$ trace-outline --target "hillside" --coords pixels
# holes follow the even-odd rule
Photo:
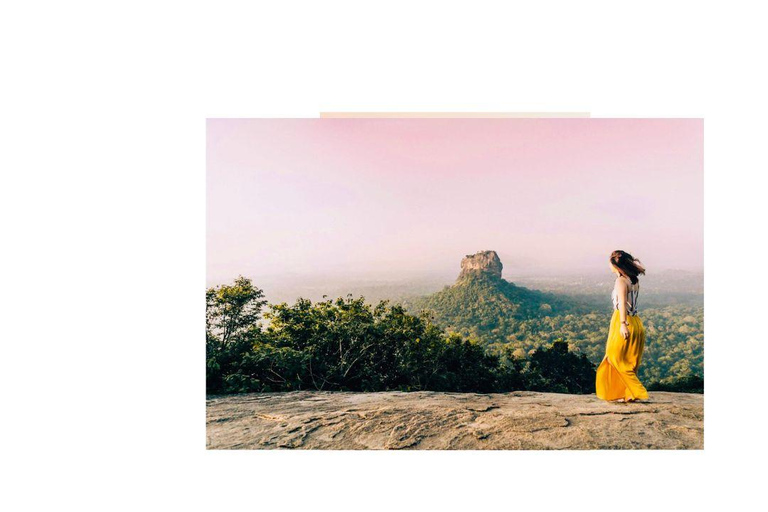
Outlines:
[[[285,393],[264,393],[208,398],[207,403],[207,449],[218,449],[577,449],[703,449],[703,395],[660,392],[651,392],[649,402],[628,404],[605,403],[592,395],[576,395],[530,392],[491,394],[424,392],[390,392],[366,393],[301,391]]]
[[[518,286],[501,278],[503,266],[495,251],[483,251],[472,255],[468,255],[461,261],[461,271],[455,283],[434,294],[409,300],[405,303],[410,309],[416,311],[426,309],[434,311],[439,322],[446,327],[456,330],[465,330],[473,327],[486,330],[498,328],[500,320],[523,319],[563,314],[576,311],[579,307],[575,302],[562,295],[534,290]]]
[[[479,340],[491,353],[504,357],[525,358],[538,348],[549,346],[557,340],[567,341],[572,350],[585,355],[595,364],[599,363],[604,353],[611,310],[609,282],[601,295],[578,296],[534,290],[506,281],[501,277],[503,265],[493,250],[466,256],[461,263],[461,271],[455,283],[436,293],[403,302],[409,311],[416,314],[423,310],[431,310],[437,323],[447,329]],[[648,296],[653,289],[649,286],[648,293],[641,291],[639,303],[640,315],[646,328],[647,343],[639,375],[644,382],[665,384],[703,375],[703,304],[697,299],[690,301],[672,300],[653,303]],[[673,277],[665,276],[666,281],[674,281]]]

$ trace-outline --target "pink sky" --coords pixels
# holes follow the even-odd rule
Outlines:
[[[605,269],[610,251],[623,248],[641,259],[650,270],[703,268],[703,120],[697,119],[218,119],[208,121],[207,166],[207,250],[208,284],[219,284],[241,274],[257,279],[261,276],[342,274],[386,278],[457,272],[462,255],[486,249],[497,250],[505,266],[505,273],[569,273]]]

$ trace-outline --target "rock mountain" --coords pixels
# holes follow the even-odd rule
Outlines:
[[[459,275],[458,280],[470,279],[475,277],[479,277],[484,275],[493,278],[501,279],[502,275],[503,265],[498,255],[495,251],[482,251],[472,255],[466,255],[461,262],[461,271]]]
[[[502,323],[534,317],[553,315],[576,311],[577,305],[570,299],[561,295],[533,290],[517,285],[502,278],[503,265],[497,253],[491,249],[463,257],[461,261],[461,270],[455,283],[434,294],[408,301],[405,305],[413,312],[432,310],[439,324],[452,330],[466,334],[477,334],[478,330],[491,330],[499,327]]]

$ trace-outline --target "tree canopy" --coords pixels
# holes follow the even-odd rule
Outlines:
[[[363,391],[416,390],[471,392],[499,392],[529,390],[571,393],[594,393],[595,367],[603,356],[609,312],[583,312],[568,300],[510,285],[502,297],[489,293],[488,283],[468,284],[467,312],[445,323],[445,309],[422,308],[416,313],[405,306],[384,301],[372,306],[362,297],[348,297],[316,302],[301,298],[294,303],[267,304],[262,290],[254,286],[250,280],[240,276],[234,283],[206,290],[206,344],[207,390],[209,394],[307,389]],[[649,379],[649,389],[703,391],[700,356],[704,339],[698,328],[702,313],[694,307],[681,312],[673,307],[645,311],[644,321],[653,343],[648,343],[640,376]],[[531,299],[515,309],[512,297]],[[456,292],[447,296],[458,302]]]

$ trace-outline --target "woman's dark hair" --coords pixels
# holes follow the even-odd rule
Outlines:
[[[621,250],[617,250],[612,252],[609,260],[612,265],[619,269],[621,273],[629,278],[633,284],[637,284],[638,280],[638,275],[645,275],[645,269],[638,259],[634,258],[631,254]]]

